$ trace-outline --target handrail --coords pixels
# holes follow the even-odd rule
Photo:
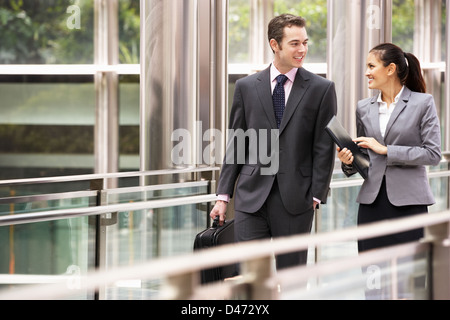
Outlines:
[[[0,216],[0,226],[23,224],[27,223],[48,221],[96,215],[115,212],[132,211],[161,208],[215,201],[216,197],[215,193],[207,195],[203,195],[154,200],[138,202],[89,207],[65,209],[28,213],[24,213],[13,215]]]
[[[109,189],[105,189],[109,195],[117,194],[121,194],[131,192],[143,192],[147,191],[166,190],[171,190],[184,188],[189,187],[197,187],[208,186],[210,182],[206,180],[198,181],[181,182],[164,184],[150,185],[143,186],[127,187]]]
[[[88,190],[86,191],[76,191],[44,194],[6,197],[0,198],[0,204],[12,204],[30,202],[36,201],[57,200],[85,197],[92,197],[97,196],[97,190]],[[132,192],[142,192],[160,190],[178,189],[187,187],[208,186],[209,182],[205,180],[203,181],[198,181],[182,182],[166,184],[162,184],[143,186],[129,187],[125,187],[110,189],[105,189],[109,195],[114,195]]]
[[[56,200],[69,199],[85,197],[94,197],[97,195],[97,191],[88,190],[86,191],[78,191],[66,192],[46,194],[34,195],[20,196],[16,196],[6,197],[0,198],[0,204],[13,204],[30,202],[37,201]]]
[[[219,171],[220,167],[211,167],[191,167],[180,169],[168,169],[145,171],[120,172],[114,173],[92,174],[61,176],[33,178],[2,180],[0,182],[0,186],[39,184],[69,182],[102,179],[124,178],[139,177],[163,175],[176,174],[195,173],[213,171]]]
[[[336,231],[307,235],[300,235],[278,238],[270,240],[256,240],[238,244],[232,244],[178,256],[163,258],[133,266],[119,268],[107,271],[92,271],[80,281],[80,290],[96,290],[101,286],[125,279],[155,279],[178,276],[218,266],[263,258],[268,256],[303,250],[311,246],[318,246],[329,243],[363,239],[390,234],[422,227],[427,227],[450,222],[450,211],[437,213],[416,215],[412,217],[402,218],[368,224],[357,227],[351,227]],[[32,287],[26,290],[0,291],[0,299],[53,299],[77,293],[73,290],[68,293],[67,284],[57,284]],[[423,240],[431,243],[443,239],[426,238]],[[446,246],[450,245],[450,239],[445,239],[442,244]]]
[[[49,211],[30,213],[23,213],[15,215],[0,216],[0,226],[20,224],[34,222],[38,222],[78,217],[92,215],[98,215],[113,212],[140,210],[167,207],[178,205],[215,201],[217,196],[214,194],[188,197],[182,197],[166,199],[162,199],[131,203],[81,208],[61,209],[57,209]],[[356,178],[354,179],[340,179],[336,181],[332,181],[330,185],[330,189],[362,185],[363,179]],[[446,171],[429,172],[429,178],[444,177],[450,176],[450,169]],[[9,197],[4,200],[0,199],[0,203],[7,200],[11,201],[14,197]],[[148,174],[157,174],[154,170]],[[41,195],[47,197],[52,195]],[[111,190],[121,190],[120,189],[109,189]],[[181,171],[176,170],[177,174]],[[126,176],[131,173],[125,173]],[[78,193],[81,195],[86,193]],[[19,201],[23,200],[21,197]],[[89,193],[85,194],[94,195]],[[194,202],[198,200],[200,202]]]
[[[79,175],[59,176],[35,178],[12,179],[6,180],[0,180],[0,186],[26,185],[33,184],[56,183],[66,182],[81,181],[100,179],[126,178],[176,174],[195,173],[213,171],[220,171],[220,167],[214,167],[208,166],[206,167],[191,167],[179,169],[167,169],[144,171],[137,171],[125,172],[109,173],[87,174]],[[432,171],[428,173],[429,177],[450,176],[450,171]],[[344,179],[349,182],[349,186],[362,184],[363,180],[364,179],[357,178],[353,179]],[[447,158],[450,158],[450,152],[443,153],[443,162],[448,162]],[[335,182],[331,182],[332,185],[337,185],[337,187],[342,187],[342,181],[340,180]],[[337,159],[335,163],[340,163]]]
[[[336,179],[331,181],[330,186],[331,189],[336,188],[341,188],[355,186],[360,186],[364,182],[364,178],[350,178],[352,179],[345,178],[341,178],[343,179]],[[446,177],[450,177],[450,170],[445,170],[441,171],[431,171],[427,173],[429,179],[436,178]]]

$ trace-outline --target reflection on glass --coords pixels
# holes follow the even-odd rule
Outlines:
[[[119,171],[138,171],[140,167],[139,158],[140,108],[140,98],[139,75],[121,75],[119,78],[119,151],[120,154],[119,165]]]
[[[362,273],[364,281],[364,299],[369,300],[422,300],[430,298],[430,289],[428,267],[429,262],[427,254],[423,253],[415,256],[410,256],[404,257],[388,262],[383,262],[369,265],[362,268]]]
[[[88,223],[88,217],[20,225],[0,227],[0,272],[3,276],[0,285],[0,289],[11,289],[19,287],[22,280],[26,284],[31,278],[24,279],[23,276],[39,276],[33,279],[43,283],[62,282],[67,284],[68,288],[76,289],[82,276],[93,267],[94,257],[88,253],[93,251],[94,238],[93,225]],[[92,299],[92,293],[77,291],[77,299]]]
[[[344,271],[326,272],[320,276],[311,276],[308,280],[306,285],[298,285],[285,288],[281,293],[281,299],[296,299],[327,300],[329,299],[346,300],[425,300],[430,299],[430,284],[429,263],[430,265],[429,252],[424,252],[413,255],[397,258],[387,261],[383,261],[362,266],[358,266]]]
[[[1,168],[0,179],[10,179],[30,177],[65,175],[80,173],[92,173],[94,165],[94,141],[93,130],[95,122],[95,89],[92,76],[2,76],[0,80],[0,95],[2,99],[0,106],[0,112],[2,116],[0,120],[0,164]]]
[[[229,52],[228,58],[230,63],[251,63],[250,50],[250,25],[251,21],[250,10],[250,0],[229,0],[228,24]]]
[[[274,14],[277,15],[284,13],[289,13],[301,16],[306,19],[306,27],[308,34],[309,41],[308,42],[309,47],[308,52],[307,62],[313,63],[326,62],[327,42],[327,0],[302,1],[294,0],[274,0]]]
[[[121,64],[138,64],[140,60],[140,0],[119,0],[118,4],[119,6],[118,12],[119,16],[119,59]]]
[[[208,215],[210,208],[206,202],[200,204],[186,205],[146,210],[119,212],[116,224],[108,227],[107,239],[107,264],[109,268],[134,265],[165,256],[172,256],[192,252],[195,235],[206,228]],[[131,192],[124,192],[108,195],[108,203],[122,203],[161,199],[169,199],[180,197],[208,194],[209,189],[206,182],[193,182],[177,186],[165,185],[150,186],[139,188],[142,190],[134,190],[130,188]],[[128,298],[137,299],[153,297],[159,293],[160,280],[144,281],[140,279],[134,279],[109,288],[107,292],[107,299],[121,299]]]
[[[0,35],[0,42],[2,46],[0,52],[0,63],[5,64],[70,64],[75,63],[82,64],[93,63],[94,51],[93,37],[94,33],[94,0],[56,0],[52,1],[38,0],[30,1],[0,0],[0,27],[2,31]]]
[[[415,0],[405,0],[401,1],[397,0],[394,0],[392,4],[392,42],[399,46],[406,52],[413,52],[414,33],[415,23]]]

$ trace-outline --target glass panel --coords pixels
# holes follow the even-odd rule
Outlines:
[[[107,204],[112,204],[143,201],[160,199],[164,199],[182,197],[197,195],[207,194],[208,190],[208,182],[194,182],[192,183],[184,183],[183,186],[165,185],[161,184],[161,185],[147,187],[129,188],[117,189],[108,193],[107,198]]]
[[[441,60],[445,62],[447,54],[446,51],[446,46],[447,42],[446,35],[446,21],[447,11],[446,2],[447,1],[443,0],[441,2]]]
[[[292,287],[282,291],[281,299],[317,299],[324,300],[328,299],[349,300],[423,300],[430,299],[430,280],[429,267],[430,261],[428,252],[419,253],[419,254],[397,258],[393,258],[392,260],[350,269],[325,275],[324,274],[308,279],[308,285]]]
[[[316,215],[316,232],[328,232],[355,226],[357,223],[358,203],[355,201],[360,189],[359,184],[358,186],[340,187],[335,187],[331,188],[329,196],[325,205],[320,206],[320,210],[318,215]],[[357,241],[342,242],[322,245],[315,251],[315,257],[316,261],[321,261],[333,259],[340,257],[356,256],[358,254],[357,247]],[[349,182],[353,180],[361,178],[359,173],[347,179],[340,170],[340,164],[339,169],[335,171],[332,182],[342,181]],[[310,261],[314,258],[310,255]]]
[[[228,21],[229,21],[228,27],[229,47],[229,54],[228,58],[230,63],[251,63],[250,50],[250,25],[251,21],[250,10],[250,0],[230,0],[229,3]]]
[[[139,64],[140,58],[140,0],[119,0],[119,57],[120,63],[127,64]]]
[[[93,63],[93,29],[94,22],[93,13],[93,0],[55,0],[51,1],[43,0],[24,1],[14,0],[0,0],[0,42],[2,46],[0,50],[0,63],[5,64],[82,64]]]
[[[94,195],[90,197],[73,195],[72,197],[69,193],[67,198],[63,197],[56,199],[52,195],[51,199],[44,199],[48,196],[38,197],[34,197],[35,199],[28,197],[22,198],[18,197],[14,197],[8,200],[3,199],[0,203],[0,216],[5,215],[27,213],[44,211],[64,209],[88,207],[96,204],[96,196]],[[48,186],[39,186],[35,188],[51,190],[52,188]],[[4,194],[7,189],[5,188],[0,188],[0,194]],[[10,194],[16,194],[16,190],[11,190]]]
[[[326,205],[322,205],[319,214],[316,216],[317,224],[315,232],[327,232],[352,227],[357,225],[357,217],[359,205],[356,200],[361,186],[338,187],[332,187]],[[320,246],[316,252],[316,257],[317,261],[322,261],[340,257],[358,256],[357,240],[339,243],[327,244]],[[429,177],[430,184],[436,203],[428,208],[430,213],[443,211],[448,209],[448,192],[449,178],[446,176],[442,177]],[[353,180],[361,177],[357,174],[347,179],[340,171],[340,168],[334,172],[332,183],[341,181],[348,182]],[[448,170],[448,162],[441,162],[440,165],[429,167],[429,173],[443,172]],[[311,255],[310,257],[311,261],[315,258]]]
[[[2,277],[2,283],[0,283],[0,289],[12,289],[28,283],[39,283],[66,282],[69,288],[75,288],[80,285],[81,276],[86,275],[87,271],[93,267],[95,257],[89,253],[94,252],[92,247],[95,243],[94,232],[94,225],[90,223],[90,218],[83,217],[64,220],[12,226],[0,227],[0,273]],[[78,292],[77,299],[93,299],[93,293],[82,293]]]
[[[140,119],[140,96],[139,75],[121,75],[119,78],[119,150],[120,153],[119,166],[120,171],[138,171],[140,167],[139,159]]]
[[[308,53],[307,62],[312,62],[316,63],[321,62],[326,62],[327,44],[327,0],[302,1],[296,0],[274,0],[274,16],[284,13],[289,13],[301,16],[305,18],[307,23],[306,27],[308,34],[309,41],[308,44]]]
[[[174,255],[191,252],[196,234],[205,229],[207,217],[209,213],[209,207],[207,203],[192,205],[188,205],[150,210],[129,212],[119,212],[118,217],[118,224],[108,228],[107,255],[107,261],[108,267],[135,265],[157,257]],[[152,297],[159,292],[160,280],[144,281],[140,279],[132,279],[115,284],[116,286],[107,288],[106,299],[142,299]]]
[[[429,259],[427,254],[422,254],[415,256],[411,256],[400,258],[396,261],[384,262],[363,267],[363,277],[365,280],[365,299],[370,300],[421,300],[430,298],[429,291],[429,280],[430,276],[428,272]]]
[[[392,7],[392,42],[400,47],[406,52],[413,52],[414,46],[413,42],[414,42],[415,13],[415,0],[393,0]]]
[[[170,256],[192,252],[195,235],[206,228],[210,209],[210,203],[199,203],[201,204],[186,205],[155,209],[125,212],[119,212],[117,218],[117,224],[107,227],[107,268],[138,264],[162,256]],[[191,182],[174,185],[164,184],[141,187],[136,187],[119,190],[110,190],[107,197],[109,204],[144,201],[155,199],[165,199],[188,196],[209,194],[209,184],[205,181]],[[119,299],[128,298],[137,299],[146,298],[159,292],[159,280],[151,281],[143,281],[139,279],[132,279],[107,289],[107,299]]]
[[[2,116],[0,120],[0,179],[9,179],[89,173],[93,173],[94,161],[94,146],[93,127],[95,123],[95,89],[92,76],[0,76],[0,95],[2,99],[0,106],[0,112]]]
[[[445,177],[440,177],[430,178],[430,186],[436,202],[435,204],[429,207],[429,213],[445,211],[449,208],[448,198],[449,192],[449,177],[443,176]],[[429,168],[429,173],[436,172],[445,171],[449,170],[449,162],[441,162],[438,166],[434,166]]]

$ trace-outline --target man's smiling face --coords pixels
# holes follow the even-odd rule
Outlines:
[[[269,42],[275,54],[274,64],[281,73],[285,73],[294,68],[301,68],[308,51],[308,38],[306,30],[304,27],[294,26],[284,28],[284,36],[280,44],[273,39]]]

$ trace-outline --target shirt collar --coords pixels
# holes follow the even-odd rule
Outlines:
[[[394,100],[395,105],[396,104],[400,98],[400,97],[404,90],[405,86],[402,86],[402,88],[398,94],[396,96]],[[380,92],[377,99],[377,102],[384,103],[386,103],[382,100],[381,96],[381,92]]]
[[[278,70],[274,65],[272,62],[270,69],[270,76],[271,81],[273,81],[275,80],[277,76],[281,74]],[[285,73],[285,74],[291,82],[294,82],[295,78],[298,68],[292,68],[289,72]]]

